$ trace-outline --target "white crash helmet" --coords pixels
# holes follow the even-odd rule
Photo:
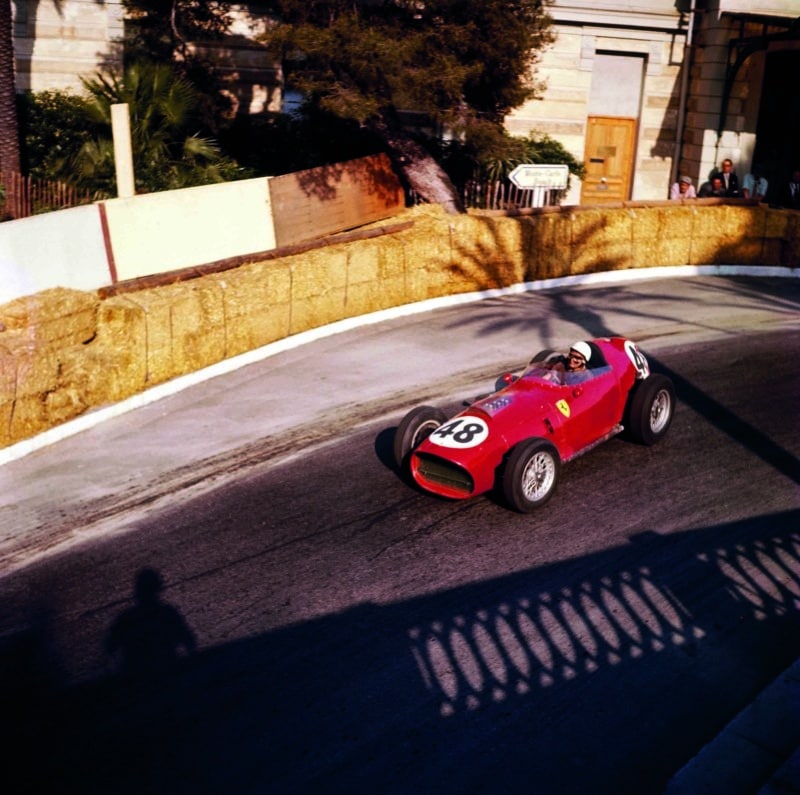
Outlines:
[[[570,351],[574,351],[579,354],[584,358],[587,363],[590,361],[592,352],[589,344],[583,341],[577,341],[571,346]]]

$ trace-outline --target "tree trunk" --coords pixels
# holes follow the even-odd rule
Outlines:
[[[12,15],[11,0],[0,0],[0,179],[9,172],[20,173],[20,150],[16,100],[15,69],[12,30]],[[7,205],[12,208],[16,205],[11,200]],[[10,186],[6,184],[6,191],[11,190]]]
[[[407,180],[408,186],[423,201],[441,204],[449,214],[465,213],[465,207],[453,183],[440,165],[427,150],[407,134],[392,128],[382,121],[374,125],[375,131],[387,145],[390,156]]]

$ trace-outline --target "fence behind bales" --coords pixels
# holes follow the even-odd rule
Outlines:
[[[89,203],[93,200],[88,191],[81,191],[71,186],[61,182],[33,178],[16,172],[4,172],[0,177],[0,221],[22,218],[41,213]]]
[[[557,189],[545,190],[537,197],[538,191],[530,189],[520,189],[508,180],[470,180],[465,185],[462,197],[465,206],[469,208],[491,210],[508,210],[529,208],[539,206],[551,206],[559,204],[565,192]]]

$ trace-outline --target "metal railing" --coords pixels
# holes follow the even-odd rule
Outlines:
[[[543,206],[551,206],[558,205],[565,191],[555,189],[540,191],[528,189],[520,189],[508,180],[471,180],[466,183],[463,191],[462,198],[465,206],[472,209],[503,210],[522,209]]]

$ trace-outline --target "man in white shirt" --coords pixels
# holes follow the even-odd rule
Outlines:
[[[761,173],[760,167],[754,165],[753,171],[745,176],[742,185],[742,194],[744,198],[755,199],[760,202],[764,200],[768,189],[768,181]]]

